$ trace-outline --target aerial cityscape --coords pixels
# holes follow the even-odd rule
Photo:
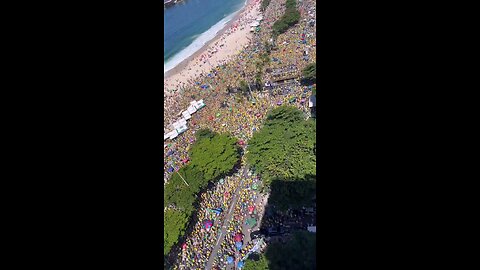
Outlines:
[[[164,237],[164,269],[316,269],[316,263],[316,97],[317,92],[316,69],[316,0],[164,0]]]

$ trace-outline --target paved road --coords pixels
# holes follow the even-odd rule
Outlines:
[[[239,198],[239,192],[242,187],[244,179],[247,177],[248,168],[245,165],[243,173],[243,177],[241,177],[241,180],[239,185],[235,191],[233,195],[232,203],[226,215],[218,237],[217,240],[215,247],[213,249],[209,259],[206,266],[205,267],[206,270],[210,270],[212,267],[215,258],[226,233],[227,226],[233,214],[233,210]]]

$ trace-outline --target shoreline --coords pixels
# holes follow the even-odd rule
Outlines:
[[[247,0],[247,2],[240,10],[236,12],[235,16],[229,21],[225,24],[223,28],[219,30],[215,37],[210,40],[204,44],[201,48],[188,57],[183,60],[173,68],[168,71],[164,73],[164,85],[166,80],[171,79],[173,76],[178,75],[187,68],[189,64],[193,62],[200,56],[206,52],[210,49],[211,45],[220,40],[224,35],[241,17],[247,9],[255,0]],[[166,90],[164,86],[164,92]],[[192,77],[188,79],[193,79]]]

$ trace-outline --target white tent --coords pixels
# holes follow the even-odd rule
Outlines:
[[[178,136],[178,132],[175,130],[174,130],[170,132],[170,139],[173,139],[177,137]]]
[[[177,134],[180,134],[186,131],[188,128],[186,125],[182,125],[177,129],[175,130],[179,133]]]
[[[182,114],[185,119],[188,120],[191,118],[191,114],[187,111],[189,110],[185,111],[182,113]]]
[[[255,22],[250,25],[252,27],[256,27],[260,25],[260,23],[259,22]]]
[[[198,110],[194,107],[196,106],[190,105],[187,110],[190,114],[192,114],[196,112]]]
[[[165,133],[167,134],[164,134],[164,141],[169,138],[169,133]]]
[[[195,106],[197,109],[200,109],[204,107],[205,105],[203,99],[202,99],[198,101],[197,102]]]
[[[178,120],[178,123],[181,125],[187,125],[187,123],[186,119],[182,118]]]
[[[180,124],[178,120],[177,122],[176,122],[172,124],[174,130],[175,129],[176,130],[177,129],[181,126],[181,122]]]

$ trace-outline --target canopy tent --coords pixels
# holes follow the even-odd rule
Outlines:
[[[175,129],[175,130],[179,128],[181,126],[181,122],[180,124],[178,120],[176,123],[175,121],[172,125],[173,129]]]
[[[223,209],[221,208],[216,208],[214,209],[210,209],[210,210],[218,215],[223,212]]]
[[[188,128],[186,125],[182,125],[180,126],[175,130],[179,133],[177,134],[180,134],[186,131]]]
[[[198,101],[197,100],[195,107],[198,109],[200,109],[204,107],[205,105],[203,99],[202,99]]]
[[[183,115],[184,119],[189,120],[191,118],[191,114],[187,111],[189,110],[182,112],[182,117]]]
[[[234,240],[236,242],[241,242],[243,239],[243,235],[241,233],[237,233],[236,235],[235,233]]]
[[[187,109],[188,113],[192,114],[196,112],[198,110],[194,107],[196,106],[190,105]]]
[[[204,228],[208,230],[209,229],[213,226],[213,222],[210,220],[205,220],[203,223]]]
[[[246,224],[250,226],[250,227],[254,227],[255,226],[257,222],[255,218],[250,218],[246,220]]]
[[[234,262],[234,258],[232,256],[228,256],[227,258],[227,262],[228,264],[232,264]]]
[[[178,123],[180,123],[180,125],[186,125],[187,123],[186,119],[182,118],[178,120]]]
[[[170,139],[173,139],[177,137],[178,136],[178,132],[175,130],[174,130],[170,132]]]

